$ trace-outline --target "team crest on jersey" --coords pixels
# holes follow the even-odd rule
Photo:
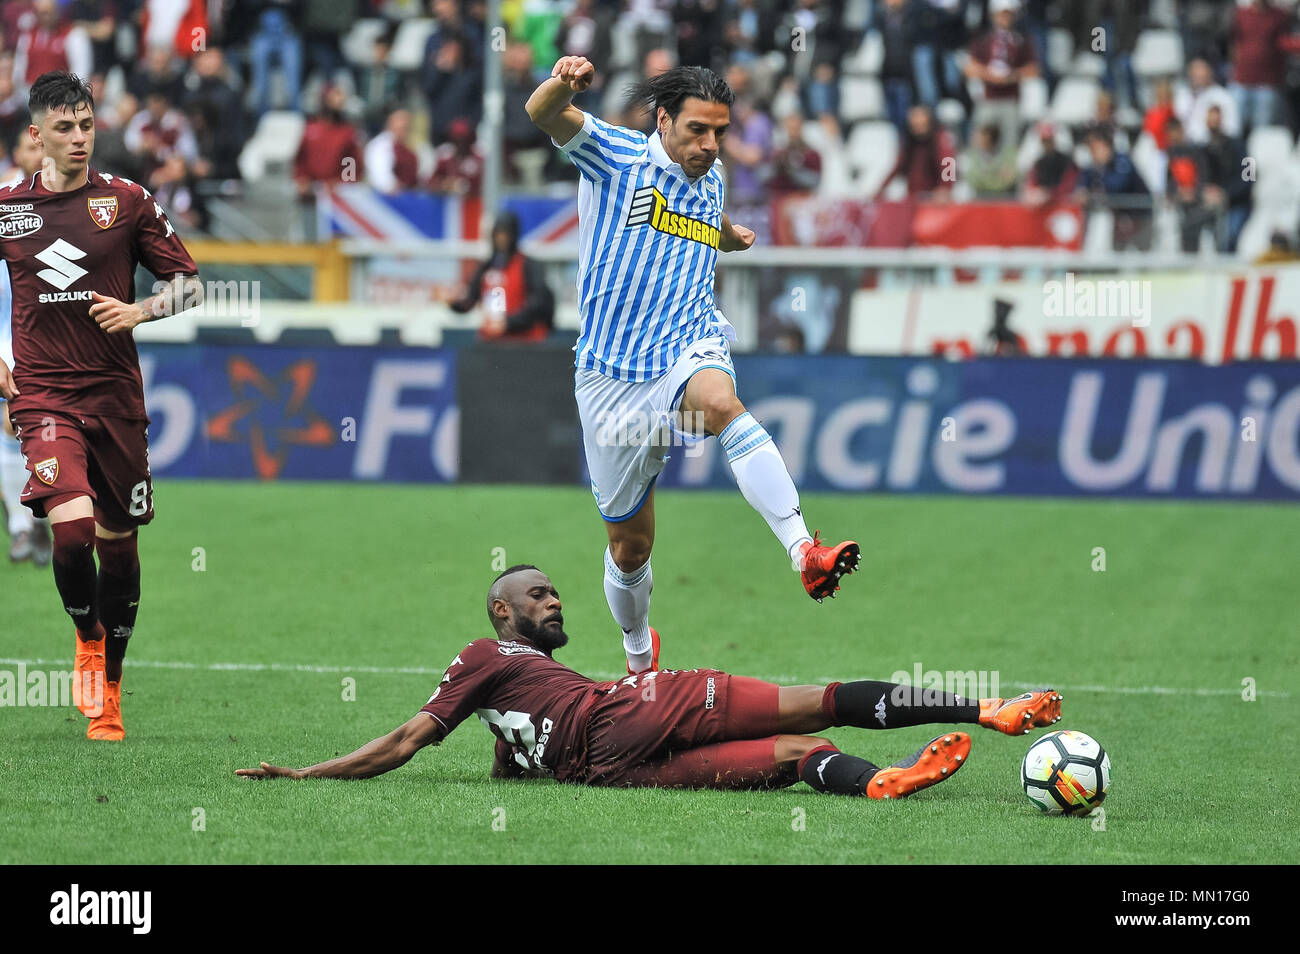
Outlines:
[[[39,462],[34,467],[34,471],[37,477],[45,483],[52,486],[58,478],[59,466],[57,457],[52,457]]]
[[[720,239],[720,230],[707,222],[667,210],[667,198],[655,187],[649,186],[636,190],[633,195],[626,223],[627,227],[646,225],[662,233],[695,241],[718,250]]]
[[[101,229],[108,229],[115,220],[118,210],[118,198],[114,196],[106,196],[104,197],[91,197],[87,199],[88,209],[93,222]]]

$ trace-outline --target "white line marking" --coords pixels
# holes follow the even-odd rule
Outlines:
[[[128,660],[128,667],[191,671],[244,672],[361,673],[442,676],[444,669],[424,667],[335,666],[283,663],[250,663],[228,662],[201,663],[170,661],[142,660],[133,658]],[[1159,686],[1115,687],[1099,685],[1071,685],[1047,681],[1053,688],[1061,692],[1082,692],[1139,695],[1188,695],[1201,696],[1240,695],[1242,688],[1166,687]],[[828,684],[835,681],[850,681],[841,678],[783,675],[753,677],[783,685]],[[72,662],[66,658],[47,658],[28,659],[0,657],[0,665],[39,665],[68,667]],[[592,671],[584,674],[599,681],[610,681],[625,678],[626,672]],[[1290,698],[1293,693],[1277,690],[1255,690],[1259,697]],[[1035,689],[1044,686],[1044,682],[1016,682],[1002,683],[1016,689]]]

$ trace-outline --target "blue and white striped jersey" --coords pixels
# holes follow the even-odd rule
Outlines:
[[[578,268],[578,296],[581,328],[576,348],[576,365],[624,381],[646,381],[666,374],[683,350],[703,337],[735,334],[714,304],[714,278],[724,201],[724,178],[720,162],[715,161],[707,174],[692,180],[665,152],[658,132],[649,135],[609,124],[585,112],[583,128],[567,143],[560,146],[582,173],[578,191],[580,250]]]

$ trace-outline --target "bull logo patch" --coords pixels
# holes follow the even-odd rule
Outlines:
[[[92,221],[101,229],[108,229],[115,220],[118,210],[118,198],[114,196],[106,196],[104,197],[88,197],[87,202],[88,208]]]
[[[59,465],[56,456],[37,463],[34,468],[34,472],[38,478],[48,485],[53,485],[57,479],[59,470]]]

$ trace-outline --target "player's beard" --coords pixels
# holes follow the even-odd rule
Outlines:
[[[562,627],[563,618],[561,614],[555,614],[546,618],[539,624],[521,615],[515,618],[515,628],[518,635],[528,640],[540,649],[548,653],[567,644],[568,638]],[[558,627],[548,626],[553,621],[559,623]]]

